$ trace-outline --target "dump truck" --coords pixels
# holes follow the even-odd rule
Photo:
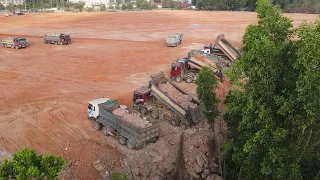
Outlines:
[[[163,71],[151,76],[151,79],[149,83],[149,87],[142,87],[134,91],[133,100],[133,107],[144,115],[150,115],[154,120],[160,119],[169,120],[173,126],[181,126],[184,130],[195,124],[202,119],[203,116],[199,101],[195,98],[190,95],[185,91],[172,82],[164,76]]]
[[[61,33],[59,34],[50,34],[44,35],[44,43],[47,44],[55,44],[59,45],[58,44],[62,45],[69,44],[71,43],[71,39],[70,35],[65,34]]]
[[[175,47],[179,45],[180,43],[181,45],[182,39],[183,34],[181,33],[174,33],[174,34],[167,37],[166,40],[166,45],[167,47],[171,46]]]
[[[140,113],[126,107],[127,106],[120,105],[117,101],[106,98],[100,98],[93,100],[88,103],[88,119],[92,120],[96,130],[101,130],[106,137],[110,135],[116,137],[121,145],[126,145],[130,149],[140,149],[146,144],[150,142],[156,142],[160,134],[160,127],[158,122],[154,122],[152,123],[145,120],[146,124],[138,124],[135,120],[142,117],[138,117],[135,119],[128,119],[128,117],[135,117],[132,115],[140,115]]]
[[[0,42],[1,46],[9,48],[13,48],[18,49],[27,47],[27,42],[25,38],[20,38],[22,37],[15,38],[10,37],[6,38],[0,39]]]
[[[187,82],[187,83],[191,83],[195,81],[197,76],[197,74],[201,69],[202,67],[207,66],[211,68],[215,73],[215,77],[219,79],[221,81],[223,81],[223,76],[222,72],[223,68],[221,57],[217,56],[203,53],[200,51],[193,50],[188,53],[188,57],[178,59],[176,62],[172,63],[171,68],[170,74],[171,80],[175,81],[179,83],[183,80]]]
[[[208,44],[204,46],[204,50],[206,50],[206,52],[211,54],[220,56],[225,58],[232,62],[235,62],[237,58],[241,55],[241,52],[237,49],[226,39],[224,34],[219,34],[214,44]]]

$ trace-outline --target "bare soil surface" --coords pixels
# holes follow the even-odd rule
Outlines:
[[[115,158],[117,162],[109,166],[122,168],[122,154],[125,150],[118,151],[114,145],[115,140],[111,137],[104,137],[102,133],[94,130],[90,121],[87,120],[87,101],[103,96],[115,99],[126,105],[132,105],[132,92],[137,88],[147,83],[151,74],[163,71],[168,74],[172,62],[181,57],[186,57],[188,52],[193,49],[200,49],[204,44],[213,43],[219,33],[224,33],[229,41],[240,48],[243,34],[248,25],[257,22],[256,13],[240,12],[209,12],[161,10],[157,11],[125,12],[87,13],[63,13],[33,14],[22,16],[0,17],[0,38],[21,36],[27,38],[29,47],[18,50],[0,47],[0,157],[9,157],[11,153],[26,146],[35,149],[40,153],[58,155],[62,156],[70,162],[62,174],[64,179],[96,179],[101,176],[92,163],[96,161],[98,155]],[[47,33],[59,33],[61,32],[71,34],[72,44],[63,46],[43,44],[43,35]],[[165,36],[175,32],[180,32],[184,34],[182,44],[175,48],[165,47]],[[315,20],[317,15],[295,14],[285,15],[293,19],[295,25],[301,24],[302,20]],[[219,98],[223,99],[228,90],[228,86],[223,85],[217,91]],[[182,83],[185,89],[195,95],[195,86]]]

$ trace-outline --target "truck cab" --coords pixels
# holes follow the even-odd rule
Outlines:
[[[101,98],[97,99],[89,101],[88,106],[88,119],[97,119],[99,116],[99,104],[102,104],[110,100],[111,99],[105,98]]]
[[[14,40],[16,45],[20,46],[19,47],[19,48],[26,47],[27,46],[27,42],[25,38],[15,38],[15,40]]]
[[[135,91],[134,90],[133,101],[134,105],[145,105],[143,104],[152,98],[151,93],[151,89],[146,87],[142,87],[140,88]]]

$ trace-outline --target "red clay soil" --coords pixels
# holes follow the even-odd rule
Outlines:
[[[256,13],[236,12],[217,12],[175,11],[162,10],[158,11],[126,12],[86,13],[63,13],[33,14],[22,16],[0,17],[0,37],[15,36],[27,37],[29,47],[18,50],[0,47],[0,154],[11,153],[25,146],[36,149],[40,153],[48,153],[62,156],[69,161],[69,165],[73,174],[82,179],[97,179],[99,173],[91,166],[97,155],[102,152],[110,152],[114,157],[123,157],[107,144],[111,137],[104,137],[101,133],[94,130],[90,121],[87,120],[87,101],[103,96],[116,99],[127,105],[131,105],[133,91],[140,86],[146,84],[151,74],[162,71],[168,74],[172,62],[181,57],[185,57],[191,49],[200,49],[204,44],[213,42],[219,33],[224,33],[227,39],[236,45],[241,47],[241,38],[248,24],[257,22]],[[43,44],[43,35],[47,33],[59,33],[61,32],[71,34],[72,44],[63,46]],[[180,32],[184,34],[182,44],[175,48],[165,48],[164,38],[174,32]],[[303,19],[310,20],[316,19],[316,15],[289,14],[295,21],[295,25],[300,24]],[[73,151],[65,151],[71,142]],[[90,146],[96,146],[100,144],[96,150],[90,149]],[[224,92],[218,96],[226,95],[227,89],[223,88]],[[80,161],[79,165],[74,166],[70,164]]]

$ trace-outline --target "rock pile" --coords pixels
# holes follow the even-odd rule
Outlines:
[[[143,128],[147,127],[152,126],[152,123],[146,120],[146,118],[141,118],[140,113],[133,111],[129,110],[126,106],[121,105],[120,108],[114,110],[113,113],[115,115],[119,117],[123,120],[132,125],[139,128]]]
[[[183,107],[183,108],[188,109],[188,107],[193,108],[197,107],[197,105],[193,103],[192,102],[192,97],[183,94],[168,82],[167,83],[161,84],[160,83],[159,87],[162,91],[166,93],[179,104]]]

